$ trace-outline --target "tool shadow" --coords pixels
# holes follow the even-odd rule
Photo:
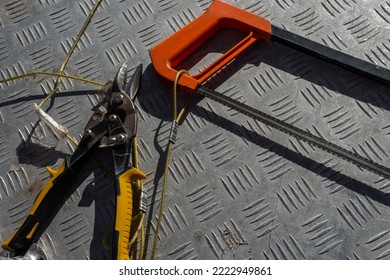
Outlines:
[[[46,129],[51,130],[45,124],[41,127],[42,123],[38,116],[34,115],[36,120],[29,131],[25,139],[21,141],[19,145],[16,148],[16,154],[18,158],[18,162],[21,164],[26,164],[39,167],[53,166],[60,159],[64,159],[65,157],[70,155],[56,149],[59,141],[60,137],[53,135],[55,134],[43,131],[42,129]],[[54,105],[54,99],[59,98],[67,98],[77,96],[85,96],[88,94],[95,94],[97,90],[82,90],[80,91],[58,92],[55,97],[50,100],[49,105],[45,110],[46,112],[50,112]],[[7,100],[0,103],[0,108],[28,102],[32,102],[42,100],[46,95],[33,95]]]
[[[316,162],[309,158],[307,158],[302,155],[255,132],[251,131],[236,123],[210,110],[207,109],[197,104],[204,98],[199,95],[193,97],[189,107],[184,116],[183,121],[189,113],[191,113],[202,118],[211,123],[240,137],[244,137],[246,140],[266,149],[275,146],[284,149],[274,149],[277,150],[286,150],[284,157],[299,165],[309,170],[313,171],[313,166],[317,166],[320,170],[321,163]],[[144,81],[141,90],[144,94],[140,94],[138,97],[141,108],[146,112],[163,121],[171,121],[172,117],[170,112],[171,108],[168,110],[157,110],[150,106],[151,100],[160,100],[161,103],[171,103],[171,90],[167,87],[162,90],[156,91],[151,90],[148,85],[155,84],[158,78],[151,65],[144,71],[146,72],[144,76],[147,81]],[[381,196],[385,196],[387,194],[381,191],[376,192],[372,187],[368,186],[361,188],[368,190],[367,194],[373,194],[372,198],[381,202],[390,207],[390,198],[383,199],[379,199],[378,194]],[[160,147],[156,139],[154,143],[157,151],[164,154],[164,147]],[[186,96],[179,96],[179,104],[184,104],[186,100]],[[340,182],[346,180],[354,180],[350,177],[346,175],[340,179]],[[255,142],[251,136],[245,136],[250,134],[256,134],[257,138]],[[157,182],[161,177],[163,172],[159,172],[157,177]],[[160,125],[156,130],[157,135],[162,124],[162,121]],[[248,134],[242,132],[243,128],[247,130]],[[165,158],[161,158],[161,162],[164,162]],[[302,160],[304,157],[305,161]]]
[[[262,63],[276,69],[284,72],[294,80],[298,79],[310,83],[314,86],[319,87],[363,103],[365,103],[377,108],[390,111],[390,86],[353,72],[331,63],[301,52],[292,49],[283,45],[273,42],[268,44],[264,42],[259,42],[245,55],[242,63],[237,61],[233,68],[239,67],[239,69],[247,65],[257,66]],[[219,81],[214,82],[219,86]],[[247,63],[243,63],[246,59]]]
[[[262,64],[286,73],[290,78],[286,80],[288,86],[289,80],[302,80],[334,92],[388,111],[390,110],[390,86],[353,72],[342,67],[320,59],[275,42],[267,42],[260,40],[216,75],[207,81],[206,85],[215,88],[222,84],[231,76],[237,72],[253,67],[258,67]],[[176,67],[176,69],[187,69],[192,75],[196,74],[203,69],[202,65],[210,65],[213,61],[232,47],[237,42],[246,36],[239,31],[232,29],[224,29],[211,38],[207,43],[198,50],[192,54],[183,62]],[[262,85],[267,90],[266,86],[272,85],[278,77],[271,77],[266,74],[263,76],[269,80]]]
[[[321,173],[317,170],[330,169],[328,167],[287,147],[246,128],[230,120],[225,117],[203,107],[197,104],[204,98],[198,94],[192,98],[189,108],[186,111],[183,120],[191,113],[219,127],[236,135],[241,138],[244,137],[246,141],[251,142],[266,150],[270,147],[276,147],[273,150],[279,151],[279,155],[296,164],[322,177],[368,197],[387,206],[390,206],[390,197],[386,192],[376,189],[353,178],[347,174],[343,174],[335,170],[340,175],[335,178],[333,171],[328,174]],[[144,80],[142,84],[141,93],[138,97],[141,108],[146,112],[154,116],[162,121],[160,127],[163,121],[172,121],[171,108],[168,111],[167,108],[156,110],[156,107],[150,106],[152,100],[159,100],[159,103],[170,104],[172,99],[171,89],[167,87],[157,91],[149,87],[159,82],[159,80],[151,64],[145,69]],[[154,144],[156,149],[161,155],[159,164],[157,170],[163,170],[163,165],[165,161],[164,148],[159,145],[156,134]],[[157,172],[153,183],[157,186],[164,172]],[[183,95],[179,97],[179,107],[183,105],[188,98]],[[382,104],[382,108],[390,109],[390,104]],[[157,135],[160,128],[156,128]],[[361,94],[362,99],[366,94]],[[242,63],[236,66],[242,67]],[[217,83],[223,83],[220,79]],[[251,137],[254,133],[257,137]],[[151,197],[154,201],[155,196]],[[374,80],[373,83],[378,84]],[[217,82],[213,81],[214,85]]]
[[[386,95],[390,87],[326,62],[275,43],[268,44],[261,42],[257,44],[242,57],[234,61],[205,85],[211,88],[215,88],[225,82],[227,78],[235,73],[244,67],[258,66],[261,62],[289,74],[318,86],[323,87],[362,102],[366,103],[390,112],[390,98]],[[325,179],[340,185],[352,191],[367,197],[386,206],[390,206],[390,198],[387,193],[366,184],[348,175],[335,170],[322,163],[318,162],[274,141],[244,127],[210,110],[206,109],[198,104],[202,97],[198,96],[192,98],[191,106],[186,111],[185,119],[189,112],[215,125],[265,149],[273,146],[277,154]],[[160,155],[154,180],[154,187],[159,185],[163,174],[163,169],[166,153],[157,140],[157,135],[164,121],[172,121],[171,109],[172,98],[171,87],[166,87],[156,90],[155,85],[161,83],[151,64],[145,70],[141,89],[141,93],[138,97],[141,108],[147,113],[162,121],[156,131],[154,146]],[[146,236],[151,236],[152,224],[157,192],[157,187],[152,192],[146,232]],[[192,62],[182,64],[180,69],[190,69],[199,63],[199,57]],[[181,105],[185,103],[186,97],[180,96],[179,101]],[[148,240],[147,238],[145,251],[148,252]],[[210,52],[210,47],[206,47],[203,51]],[[319,172],[325,169],[331,172]],[[248,136],[256,133],[256,137]],[[156,107],[153,103],[160,104]],[[219,49],[213,51],[219,53]]]
[[[16,98],[0,102],[0,108],[22,103],[34,101],[40,101],[47,96],[44,94],[37,94],[35,95],[30,95]],[[60,92],[56,93],[55,97],[51,99],[50,104],[46,110],[47,111],[51,109],[53,105],[54,98],[72,97],[77,96],[85,96],[89,94],[92,95],[97,93],[97,90],[80,90],[78,91],[74,91]]]

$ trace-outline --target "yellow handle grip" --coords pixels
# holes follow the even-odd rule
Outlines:
[[[56,194],[57,190],[53,190],[53,181],[65,170],[66,162],[64,161],[57,171],[47,167],[47,169],[51,176],[51,177],[39,194],[35,200],[23,224],[2,244],[2,248],[8,251],[22,254],[27,251],[32,244],[39,235],[46,227],[50,222],[50,217],[53,211],[57,206],[56,201],[52,201],[50,197]]]
[[[141,171],[136,168],[131,168],[119,176],[118,182],[119,188],[117,195],[116,208],[116,213],[113,249],[116,255],[115,258],[119,260],[129,260],[129,247],[130,233],[133,211],[133,196],[132,183],[137,180],[146,179],[146,175]]]

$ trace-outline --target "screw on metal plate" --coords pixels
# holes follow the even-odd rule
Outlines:
[[[103,137],[101,141],[100,147],[111,147],[124,144],[126,141],[128,137],[127,134],[123,134],[125,133],[117,135],[110,137]]]
[[[93,138],[94,134],[92,131],[93,130],[88,129],[84,131],[84,136],[86,140],[88,140],[92,138]]]
[[[125,142],[127,137],[126,134],[121,134],[117,136],[116,141],[116,142],[120,143],[124,143]]]
[[[110,123],[111,122],[112,123],[116,121],[118,117],[116,116],[118,115],[110,115],[108,119]]]

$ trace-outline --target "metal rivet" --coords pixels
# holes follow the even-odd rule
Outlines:
[[[109,119],[110,122],[115,122],[117,119],[118,118],[117,115],[110,115],[108,119]]]
[[[86,139],[90,139],[93,135],[93,134],[92,130],[88,129],[84,131],[84,136]]]
[[[126,138],[126,135],[125,134],[122,134],[118,135],[118,136],[116,140],[118,143],[122,143],[125,142]]]

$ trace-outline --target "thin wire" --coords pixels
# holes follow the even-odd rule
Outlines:
[[[42,100],[37,106],[41,107],[51,98],[56,94],[61,84],[61,78],[67,78],[80,81],[94,85],[103,86],[104,84],[86,79],[69,75],[63,73],[69,60],[82,36],[84,35],[85,31],[88,26],[98,7],[101,4],[102,0],[97,0],[94,5],[82,27],[68,53],[58,73],[39,71],[32,72],[12,77],[6,79],[0,80],[0,84],[15,80],[33,76],[40,75],[54,76],[57,77],[55,86],[51,93]],[[75,146],[79,145],[75,138],[68,134],[65,134],[66,138],[71,141]]]
[[[151,254],[151,259],[154,260],[157,247],[158,238],[162,220],[163,212],[165,204],[165,195],[167,186],[167,182],[169,167],[170,160],[173,144],[170,140],[167,146],[166,157],[164,172],[163,182],[161,194],[160,205],[157,221],[154,238]],[[177,85],[180,78],[183,74],[189,75],[189,72],[185,70],[180,70],[177,74],[174,82],[173,93],[173,122],[178,124],[184,113],[184,112],[188,106],[191,97],[188,98],[186,103],[177,115]]]
[[[97,0],[94,5],[83,25],[81,29],[71,47],[59,71],[60,74],[64,74],[63,73],[70,58],[78,44],[78,43],[83,35],[84,35],[85,31],[88,26],[98,7],[101,4],[102,0]],[[61,84],[61,76],[57,76],[57,78],[54,89],[53,89],[49,95],[40,102],[38,106],[41,107],[50,99],[56,94]]]
[[[41,71],[33,71],[35,72],[31,72],[24,74],[20,75],[11,77],[6,79],[0,80],[0,84],[5,83],[19,79],[22,79],[28,77],[40,75],[53,76],[66,78],[84,82],[90,84],[101,86],[105,85],[104,84],[94,81],[74,76],[57,73]],[[64,136],[76,146],[78,145],[78,143],[76,139],[67,133]]]
[[[140,239],[140,248],[139,253],[138,260],[142,260],[144,252],[145,242],[145,235],[144,224],[141,228]]]
[[[0,80],[0,84],[5,83],[16,80],[21,79],[28,77],[40,75],[53,76],[62,77],[71,79],[84,82],[87,83],[100,86],[103,86],[104,84],[94,81],[74,76],[57,73],[41,71],[33,71],[35,72],[30,72],[25,74],[14,76],[6,79]],[[78,145],[78,143],[76,139],[67,133],[64,136],[76,146]]]
[[[28,77],[40,75],[52,76],[66,78],[83,82],[89,84],[100,86],[103,86],[104,84],[99,82],[86,79],[75,76],[65,74],[49,72],[41,71],[33,71],[35,72],[31,72],[24,74],[20,75],[11,77],[6,79],[0,80],[0,84],[12,81],[19,79],[22,79]]]
[[[65,136],[68,140],[72,142],[75,146],[78,146],[79,143],[78,142],[75,138],[67,133],[66,132]]]
[[[128,244],[129,249],[131,248],[139,236],[140,236],[140,252],[139,257],[141,257],[143,253],[144,249],[144,221],[145,213],[141,211],[140,210],[138,214],[137,215],[133,217],[133,221],[139,220],[138,225],[133,237],[132,238],[129,242],[129,246]],[[138,144],[137,137],[134,137],[133,140],[132,145],[133,145],[132,149],[133,153],[132,152],[133,158],[133,163],[134,167],[138,169],[139,167],[139,161]],[[139,194],[142,194],[143,184],[141,184],[140,180],[136,180],[135,182],[135,186],[137,189]]]
[[[139,223],[136,231],[134,235],[130,241],[129,240],[129,244],[128,247],[131,248],[137,239],[138,237],[139,232],[141,231],[141,227],[143,226],[144,220],[144,216],[145,216],[143,212],[139,217]]]

